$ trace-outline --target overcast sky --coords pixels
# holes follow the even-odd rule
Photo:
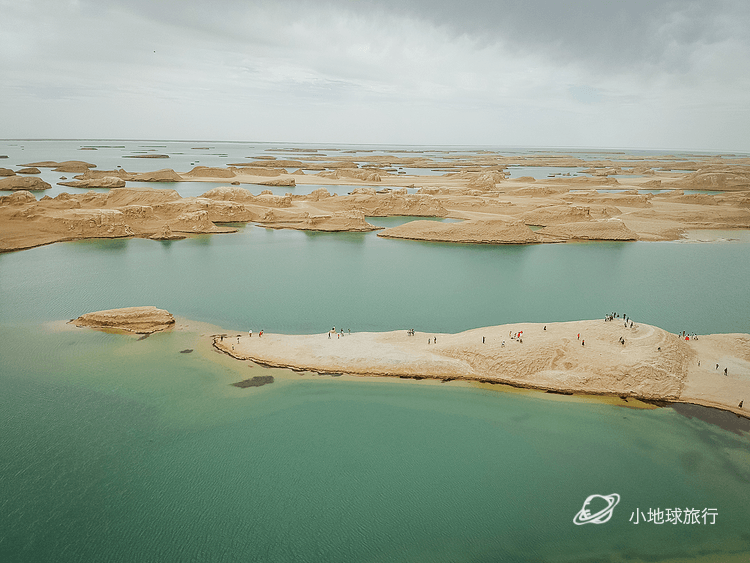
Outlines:
[[[746,0],[703,1],[411,0],[247,1],[233,0],[0,0],[0,138],[108,138],[275,141],[345,143],[509,145],[750,151],[750,3]]]

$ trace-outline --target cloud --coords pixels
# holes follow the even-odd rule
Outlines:
[[[16,136],[101,136],[102,118],[108,116],[106,129],[122,136],[345,142],[387,142],[495,144],[654,146],[654,142],[698,148],[750,148],[743,132],[750,123],[746,92],[750,91],[750,48],[746,30],[750,12],[746,2],[590,1],[441,1],[354,0],[250,2],[216,0],[210,4],[189,0],[104,0],[0,2],[7,24],[0,40],[0,92],[5,130]],[[724,131],[722,138],[712,133],[712,124]]]

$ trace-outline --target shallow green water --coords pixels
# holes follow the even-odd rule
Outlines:
[[[34,325],[0,328],[4,364],[0,410],[2,458],[0,560],[215,561],[489,561],[566,560],[682,556],[750,549],[747,533],[750,471],[748,439],[681,416],[670,409],[646,411],[479,389],[464,385],[391,380],[360,380],[288,375],[263,388],[241,390],[227,385],[260,369],[210,360],[206,344],[190,333],[157,334],[145,340],[81,330],[50,332]],[[714,526],[633,525],[628,520],[634,510],[670,506],[718,509],[719,519]],[[622,495],[611,522],[604,526],[573,526],[572,519],[589,493]],[[187,345],[196,349],[192,354],[179,354]]]
[[[673,331],[750,332],[749,244],[604,243],[526,246],[469,246],[380,239],[373,234],[315,234],[240,226],[240,233],[163,243],[144,240],[105,240],[60,244],[0,256],[0,561],[630,561],[705,556],[721,560],[729,553],[750,554],[750,459],[748,438],[665,409],[644,411],[529,393],[498,392],[462,384],[301,376],[277,371],[274,385],[240,390],[228,384],[266,371],[210,352],[206,338],[189,331],[154,335],[144,340],[86,330],[59,330],[46,323],[105,308],[153,303],[183,317],[233,328],[298,333],[322,332],[333,326],[362,330],[389,330],[401,326],[446,333],[496,323],[596,318],[614,310]],[[717,508],[716,525],[635,525],[627,521],[636,508]],[[588,494],[621,494],[610,523],[575,527],[572,521]]]
[[[335,326],[361,331],[406,328],[438,332],[455,332],[475,327],[517,322],[546,322],[599,318],[612,311],[628,314],[631,318],[676,332],[750,332],[750,302],[746,285],[750,275],[750,246],[747,242],[712,244],[642,243],[590,243],[555,245],[461,245],[379,239],[375,233],[312,233],[239,226],[242,232],[229,235],[205,235],[181,241],[159,242],[140,239],[78,241],[0,255],[0,289],[6,297],[0,301],[0,320],[67,320],[89,311],[151,303],[179,315],[227,327],[291,333],[317,333]]]

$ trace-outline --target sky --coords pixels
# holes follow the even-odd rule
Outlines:
[[[750,3],[746,0],[677,1],[510,0],[248,0],[0,0],[0,138],[164,139],[333,143],[627,148],[675,149],[750,152]]]

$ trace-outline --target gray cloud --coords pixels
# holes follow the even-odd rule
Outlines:
[[[651,146],[750,149],[744,131],[750,124],[750,45],[746,31],[750,18],[750,5],[740,1],[701,2],[501,1],[354,0],[249,2],[217,0],[209,4],[195,1],[36,0],[19,3],[0,0],[6,25],[0,38],[0,112],[6,136],[102,136],[103,119],[112,136],[210,138],[342,142],[384,142]]]
[[[671,68],[688,63],[686,53],[732,39],[747,47],[750,42],[745,25],[750,17],[750,5],[742,0],[688,1],[660,0],[629,0],[625,2],[610,2],[599,0],[525,0],[467,0],[460,2],[441,0],[329,0],[325,2],[306,0],[284,0],[272,2],[238,2],[231,0],[216,0],[210,4],[187,0],[118,2],[109,0],[105,5],[145,16],[161,23],[184,27],[216,37],[223,36],[252,43],[258,42],[276,46],[283,45],[295,26],[315,18],[328,19],[334,14],[341,14],[353,20],[408,18],[441,28],[453,35],[467,35],[481,44],[499,44],[512,52],[539,54],[554,60],[585,60],[599,70],[612,67],[665,66]],[[273,23],[273,27],[265,30],[253,25],[257,21]],[[101,6],[102,2],[89,2],[86,9]]]
[[[599,0],[549,1],[532,0],[523,2],[483,0],[476,2],[446,2],[439,11],[431,11],[432,2],[419,0],[405,5],[410,12],[451,28],[460,33],[479,34],[487,41],[497,40],[518,51],[533,51],[558,60],[573,58],[591,62],[598,68],[614,65],[627,67],[647,63],[669,62],[670,52],[675,46],[688,49],[723,40],[723,36],[727,31],[723,18],[739,13],[747,15],[746,5],[741,2],[722,2],[722,10],[716,11],[717,3],[699,2],[679,2],[659,0],[629,0],[625,2],[603,2]],[[405,4],[394,2],[393,10]]]

